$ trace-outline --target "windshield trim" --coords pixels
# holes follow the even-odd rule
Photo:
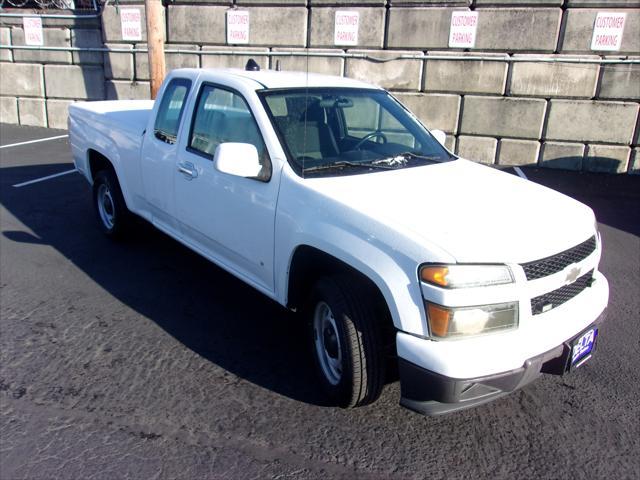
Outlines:
[[[267,97],[271,95],[284,92],[313,94],[319,92],[324,92],[328,90],[341,91],[346,91],[356,93],[366,93],[385,94],[394,102],[402,108],[424,131],[436,144],[440,145],[439,143],[429,130],[416,116],[393,95],[385,89],[372,87],[371,88],[334,86],[312,87],[288,87],[266,88],[255,91],[270,121],[273,129],[286,156],[287,162],[295,173],[300,177],[306,179],[305,170],[295,159],[289,147],[276,123],[275,118],[267,102]],[[444,151],[450,156],[446,161],[452,161],[460,158],[451,152],[443,145],[441,145]],[[383,171],[376,169],[366,173],[377,173]]]

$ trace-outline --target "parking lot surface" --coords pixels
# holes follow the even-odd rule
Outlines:
[[[0,479],[230,478],[324,478],[453,478],[640,478],[640,177],[522,169],[531,179],[574,196],[594,208],[605,244],[601,268],[611,285],[610,305],[594,359],[566,377],[545,377],[499,401],[467,411],[436,418],[423,417],[399,407],[399,383],[388,383],[378,403],[352,411],[324,406],[314,380],[302,322],[249,287],[148,225],[141,224],[135,237],[125,243],[113,243],[101,235],[94,218],[88,184],[73,169],[66,138],[0,148]],[[0,146],[66,134],[62,131],[1,125]]]

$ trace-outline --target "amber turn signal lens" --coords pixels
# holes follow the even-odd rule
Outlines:
[[[447,335],[449,328],[449,324],[452,312],[451,311],[430,303],[427,303],[427,311],[431,333],[433,335],[441,337],[445,337]]]
[[[448,286],[447,278],[446,278],[449,271],[448,267],[440,266],[424,266],[421,271],[421,276],[422,280],[428,283],[439,285],[444,287]]]

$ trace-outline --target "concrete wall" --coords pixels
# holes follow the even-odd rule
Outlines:
[[[243,67],[249,57],[239,54],[250,50],[263,68],[279,66],[284,70],[305,70],[362,79],[388,88],[429,127],[445,130],[450,150],[480,162],[516,165],[536,164],[552,168],[638,173],[640,169],[639,147],[640,65],[540,63],[535,58],[640,58],[640,0],[348,0],[235,0],[236,7],[250,12],[250,45],[236,46],[226,45],[225,16],[233,1],[175,0],[165,8],[167,49],[180,49],[185,51],[166,55],[167,67]],[[101,21],[70,22],[45,20],[45,45],[118,48],[125,52],[96,53],[0,50],[0,119],[5,122],[65,127],[67,104],[76,100],[147,98],[149,89],[148,55],[133,50],[144,46],[144,16],[141,42],[123,41],[117,7],[108,5]],[[620,51],[606,54],[590,51],[593,24],[598,11],[626,12],[625,30]],[[473,50],[448,49],[451,12],[470,9],[479,13],[476,44]],[[358,46],[337,48],[333,42],[333,23],[336,10],[357,10],[360,20]],[[0,44],[25,44],[21,21],[4,19],[0,31]],[[305,52],[367,54],[373,59],[287,56],[287,52]],[[142,1],[120,0],[120,8],[140,8],[144,14]],[[492,57],[483,61],[445,58],[452,55]],[[396,59],[407,54],[425,58]]]

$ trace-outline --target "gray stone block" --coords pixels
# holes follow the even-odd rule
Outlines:
[[[11,45],[11,39],[10,28],[2,27],[0,30],[0,44],[5,45]],[[12,50],[8,49],[0,49],[0,62],[9,62],[13,61]]]
[[[567,0],[567,7],[600,7],[604,8],[625,7],[638,7],[639,5],[638,0]]]
[[[0,97],[0,123],[14,124],[18,124],[18,119],[17,100],[15,97]]]
[[[236,54],[243,52],[268,52],[269,48],[247,47],[225,47],[221,46],[209,47],[202,47],[202,52],[213,51],[227,51],[231,53],[227,55],[213,54],[210,55],[202,54],[201,61],[202,68],[244,68],[248,60],[252,58],[259,64],[262,69],[268,68],[269,64],[269,56],[251,55]]]
[[[539,139],[541,135],[544,115],[547,101],[540,99],[530,99],[499,97],[466,96],[464,100],[460,133],[489,136]]]
[[[70,100],[49,99],[46,103],[48,124],[49,128],[67,129],[68,109],[69,105],[74,102]]]
[[[540,144],[538,141],[514,139],[502,139],[500,142],[500,146],[498,156],[498,164],[503,165],[536,165],[538,161],[538,156],[540,148]]]
[[[199,46],[191,44],[165,44],[165,65],[167,73],[174,69],[181,68],[200,68],[200,63]],[[138,80],[149,80],[150,76],[149,69],[148,52],[137,52],[135,55],[135,78]],[[169,53],[168,50],[192,50],[195,54],[181,53]],[[147,49],[147,44],[136,44],[136,48]]]
[[[145,41],[147,37],[146,28],[146,20],[144,2],[140,1],[133,4],[121,5],[117,8],[112,4],[107,6],[103,9],[102,20],[102,24],[103,38],[105,42],[119,42],[124,41],[122,37],[122,29],[121,20],[119,12],[122,8],[136,8],[140,9],[141,15],[141,41]]]
[[[250,33],[249,37],[251,45],[260,45],[272,47],[283,46],[294,46],[305,47],[307,39],[307,9],[303,7],[289,7],[282,9],[267,7],[250,7],[245,9],[249,11],[250,19]]]
[[[234,0],[172,0],[171,4],[181,5],[182,4],[192,5],[194,4],[217,5],[224,6],[228,8],[232,6],[234,3]],[[278,0],[274,0],[270,2],[259,0],[255,0],[266,4],[277,5],[279,4]],[[289,0],[283,0],[281,3],[284,4]],[[238,4],[241,2],[237,1],[235,3]]]
[[[418,90],[420,87],[420,80],[423,60],[400,59],[382,63],[373,61],[368,59],[348,58],[346,64],[346,76],[367,82],[377,84],[389,90]],[[369,55],[376,58],[384,59],[393,58],[402,54],[411,54],[412,52],[357,50],[351,50],[348,52]]]
[[[19,124],[23,125],[45,127],[47,126],[45,99],[25,98],[19,98],[18,102]]]
[[[136,52],[134,55],[135,71],[134,75],[136,80],[150,80],[150,76],[148,56],[148,52]],[[135,45],[135,49],[146,49],[148,44],[144,43],[140,43]],[[169,44],[165,44],[165,49],[167,48]],[[166,64],[166,53],[165,55],[165,66]]]
[[[47,97],[49,98],[103,100],[105,96],[104,93],[104,69],[98,66],[70,66],[46,65],[44,73]]]
[[[117,81],[107,81],[105,84],[106,100],[120,100],[139,99],[143,100],[150,99],[150,86],[149,82],[139,82]]]
[[[306,6],[306,0],[236,0],[235,4],[239,6],[252,5],[260,5],[283,6]]]
[[[551,100],[551,105],[549,113],[546,139],[585,142],[600,142],[626,144],[631,144],[639,108],[638,103],[568,100]]]
[[[71,43],[73,47],[84,48],[101,48],[105,46],[102,41],[102,32],[98,29],[71,29]],[[99,52],[91,52],[82,51],[78,52],[73,52],[73,64],[103,64],[103,55]]]
[[[553,6],[562,6],[564,0],[495,0],[475,0],[475,5],[481,7],[486,5],[495,6],[493,5],[508,6],[508,5],[515,6],[530,6],[534,5],[535,7],[544,6],[550,7]]]
[[[549,97],[555,96],[592,98],[595,94],[599,68],[597,64],[575,64],[568,63],[514,62],[512,68],[511,82],[509,92],[513,95]],[[518,58],[525,58],[529,56],[523,55]]]
[[[13,55],[14,61],[19,62],[59,63],[64,64],[70,64],[72,60],[71,52],[59,51],[31,50],[14,50]],[[67,47],[71,46],[70,35],[70,30],[66,28],[43,28],[43,46],[60,47]],[[26,45],[25,40],[24,29],[20,27],[12,27],[11,37],[13,45]]]
[[[622,64],[620,65],[608,64],[601,66],[602,74],[600,87],[599,98],[618,99],[629,99],[640,100],[640,65],[636,64]]]
[[[42,65],[32,64],[10,63],[3,63],[1,67],[2,71],[0,75],[0,95],[7,96],[25,96],[40,97],[44,96],[43,69]]]
[[[226,41],[226,16],[227,7],[219,6],[191,6],[173,5],[168,7],[168,41],[175,42],[205,44],[217,44],[224,45]]]
[[[419,6],[428,6],[432,5],[437,6],[441,6],[444,4],[448,5],[465,6],[470,6],[473,0],[448,0],[445,2],[441,0],[393,0],[389,2],[395,7],[404,6],[412,7]]]
[[[574,8],[566,10],[566,24],[564,37],[559,46],[563,53],[570,52],[592,52],[590,49],[591,45],[593,29],[596,17],[599,10],[593,9],[581,9]],[[626,12],[625,27],[621,44],[620,53],[634,54],[637,55],[640,49],[640,9],[609,9],[606,11]],[[612,52],[605,52],[608,54],[614,53]]]
[[[389,48],[440,49],[448,48],[449,32],[452,12],[467,10],[462,8],[427,8],[415,7],[413,8],[390,8],[388,14],[388,23],[387,44]]]
[[[397,93],[396,98],[415,114],[418,119],[429,129],[439,129],[452,134],[456,134],[460,104],[460,96],[456,95],[440,94]]]
[[[562,13],[561,8],[486,8],[477,10],[479,14],[476,43],[476,50],[496,50],[513,52],[518,51],[531,51],[554,52],[556,48]]]
[[[169,44],[165,46],[165,50],[185,50],[194,51],[194,54],[184,53],[166,53],[166,69],[167,73],[173,69],[184,68],[200,68],[200,61],[199,48],[197,45],[189,44]],[[148,62],[148,54],[147,56],[147,64]]]
[[[541,164],[543,167],[569,170],[581,170],[585,147],[583,144],[575,143],[551,142],[545,142],[542,147],[542,151]]]
[[[385,0],[321,0],[308,0],[309,6],[313,7],[317,6],[336,5],[341,6],[339,5],[351,6],[349,5],[366,6],[385,6]],[[397,3],[394,1],[394,5]]]
[[[640,148],[636,146],[633,150],[628,173],[633,174],[640,175]]]
[[[365,7],[349,7],[348,11],[355,11],[359,13],[358,46],[363,47],[382,48],[384,39],[385,8]],[[320,7],[311,9],[310,38],[310,45],[316,47],[334,47],[335,13],[339,10],[345,10],[345,7]]]
[[[307,33],[307,9],[303,7],[290,7],[283,9],[268,7],[248,7],[241,9],[249,12],[250,24],[249,40],[251,45],[280,46],[305,46]],[[216,44],[224,45],[226,41],[226,15],[227,7],[213,6],[170,6],[169,11],[169,38],[171,42],[183,43]]]
[[[81,28],[85,29],[89,28],[100,28],[100,23],[99,19],[93,18],[87,18],[83,16],[79,16],[74,18],[59,18],[62,16],[53,16],[42,18],[42,23],[44,28],[54,27],[59,28],[63,27],[70,28]],[[2,17],[2,25],[10,27],[15,26],[23,27],[23,17],[19,16],[14,17]],[[22,13],[31,12],[40,13],[38,12],[46,13],[39,9],[35,10],[31,9],[27,9],[20,12]],[[14,11],[13,13],[21,13]]]
[[[498,140],[494,138],[488,137],[459,136],[457,144],[457,155],[468,160],[486,164],[494,164],[496,155]]]
[[[431,60],[427,59],[425,67],[425,78],[424,87],[426,91],[454,92],[463,93],[483,93],[504,94],[508,68],[507,62],[484,61],[470,60]],[[429,52],[430,55],[453,55],[449,52]],[[482,54],[498,57],[507,58],[507,55],[491,54]],[[470,57],[477,56],[477,54],[463,54]]]
[[[614,173],[623,173],[627,172],[631,150],[629,147],[604,145],[589,145],[587,154],[584,160],[584,169],[591,172]]]
[[[271,69],[275,69],[278,60],[282,71],[306,71],[308,66],[309,72],[339,76],[343,76],[344,66],[344,59],[340,57],[315,57],[311,56],[307,58],[306,56],[271,56]],[[343,50],[333,49],[309,49],[309,53],[341,53]],[[274,48],[272,52],[285,51],[289,51],[305,53],[308,50],[301,48],[290,48],[282,49]]]
[[[446,137],[445,141],[445,145],[444,145],[447,150],[452,153],[455,151],[456,143],[456,136],[447,134]]]
[[[104,76],[108,79],[126,79],[131,80],[134,76],[134,57],[133,53],[108,52],[103,55]],[[133,50],[133,45],[129,44],[106,44],[105,46],[110,49],[129,50]]]

